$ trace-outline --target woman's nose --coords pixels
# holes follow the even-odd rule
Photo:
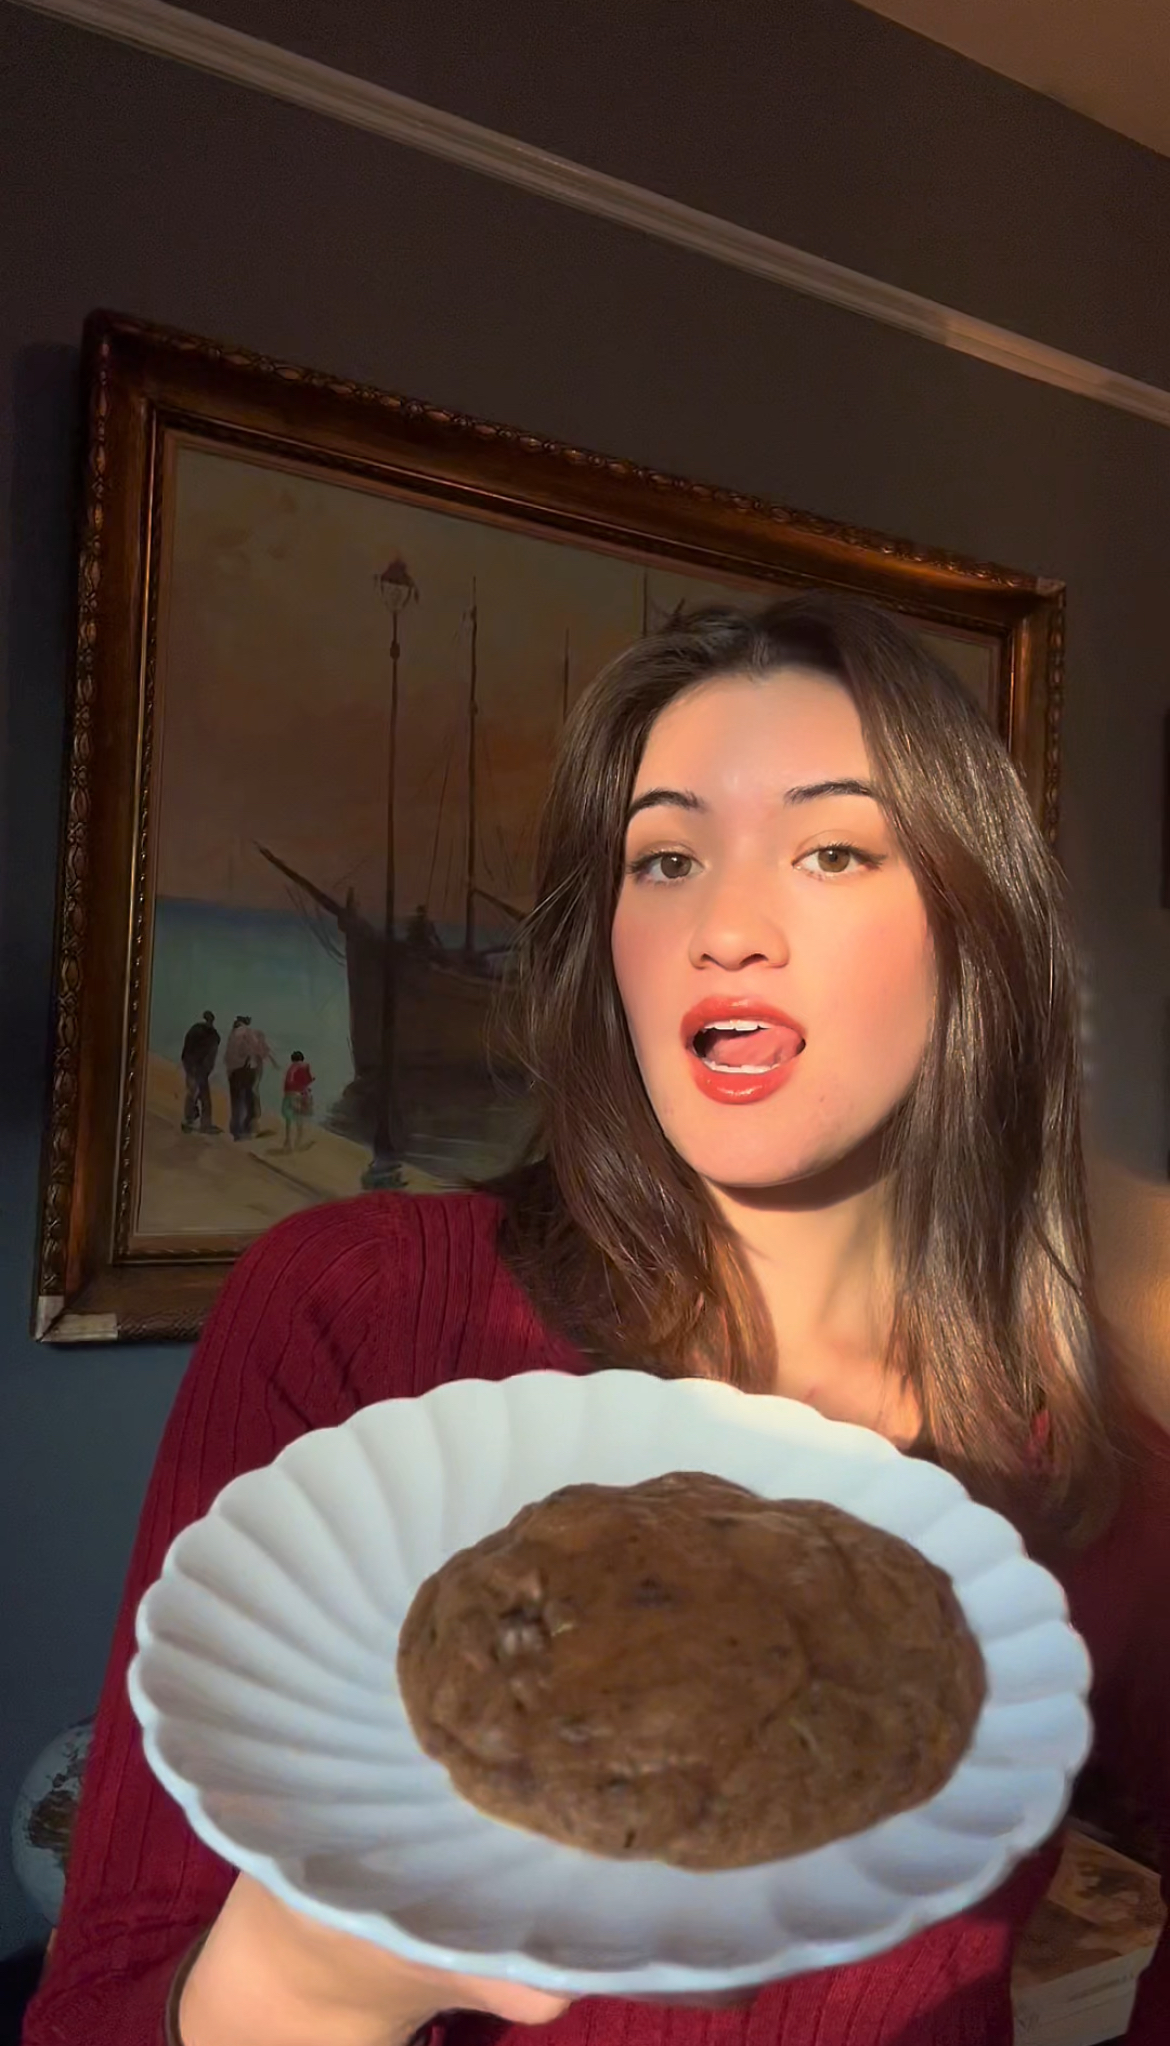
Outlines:
[[[694,966],[712,965],[733,972],[751,964],[784,965],[789,959],[789,941],[784,919],[765,878],[745,872],[711,881],[703,894],[691,938],[690,957]]]

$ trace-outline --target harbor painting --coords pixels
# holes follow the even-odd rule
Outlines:
[[[519,920],[531,905],[535,823],[560,731],[581,685],[634,637],[694,601],[742,602],[754,592],[431,509],[311,471],[180,440],[173,446],[157,671],[161,736],[149,982],[148,1071],[134,1234],[140,1239],[251,1235],[302,1205],[375,1187],[437,1189],[492,1175],[516,1154],[522,1105],[487,1048],[491,1012]]]

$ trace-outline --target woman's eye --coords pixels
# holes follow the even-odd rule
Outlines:
[[[657,852],[647,854],[632,862],[630,870],[635,879],[657,883],[670,883],[687,880],[695,863],[692,856],[681,852]]]
[[[877,857],[849,844],[838,843],[815,848],[804,855],[797,865],[821,878],[832,878],[852,872],[859,868],[873,868],[881,864]]]

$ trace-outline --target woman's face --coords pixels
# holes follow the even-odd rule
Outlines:
[[[786,667],[763,678],[728,675],[696,686],[674,701],[653,725],[635,783],[627,832],[625,872],[611,933],[615,974],[644,1084],[658,1121],[676,1150],[709,1184],[759,1190],[813,1178],[844,1159],[876,1132],[910,1090],[921,1066],[933,1014],[935,975],[930,933],[919,890],[874,794],[859,717],[849,693],[829,677]]]

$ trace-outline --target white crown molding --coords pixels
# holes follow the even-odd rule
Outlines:
[[[14,0],[25,6],[393,141],[623,226],[1023,377],[1170,427],[1170,391],[1145,383],[661,195],[561,157],[160,0]]]

